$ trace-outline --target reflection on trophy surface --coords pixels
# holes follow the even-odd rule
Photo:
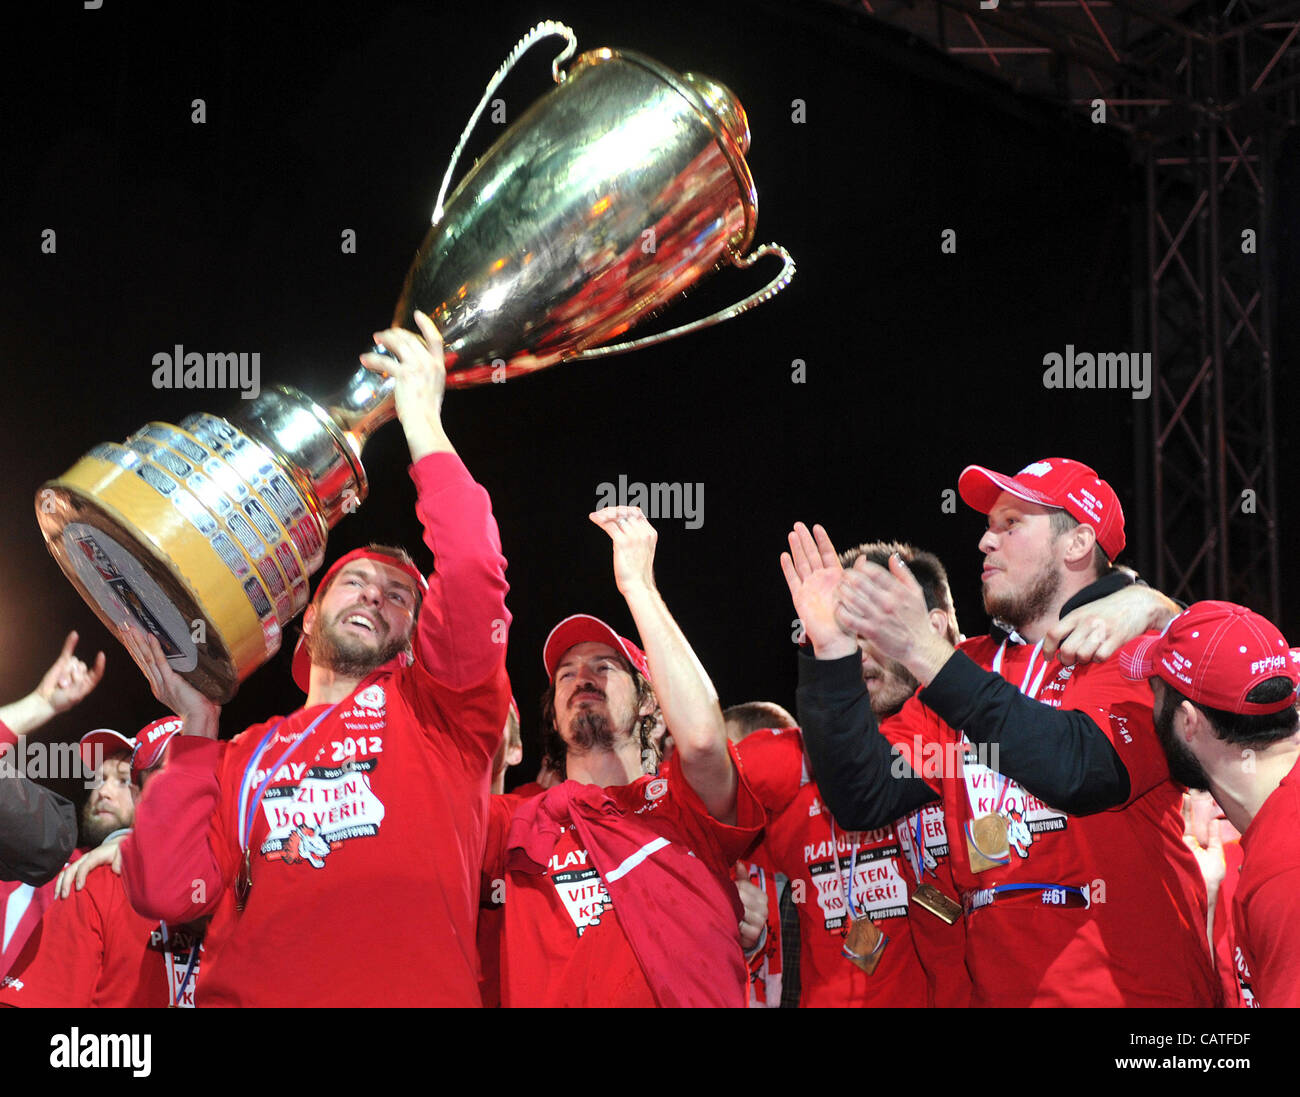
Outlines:
[[[726,88],[704,77],[677,73],[642,55],[603,49],[583,54],[565,74],[553,65],[558,84],[509,127],[442,204],[406,278],[393,323],[410,328],[416,308],[430,314],[444,338],[449,388],[500,381],[564,361],[620,353],[728,319],[776,294],[794,274],[785,250],[769,244],[747,255],[756,228],[757,196],[744,157],[750,138],[743,108]],[[37,494],[36,509],[48,547],[71,582],[110,629],[129,619],[157,637],[172,667],[214,700],[228,701],[244,678],[277,653],[283,630],[309,602],[308,579],[323,564],[327,532],[366,498],[369,483],[360,456],[367,437],[395,415],[391,381],[360,368],[336,395],[320,404],[290,386],[271,387],[228,418],[197,412],[176,425],[151,422],[120,444],[101,443]],[[613,342],[721,263],[744,267],[773,251],[784,260],[779,274],[760,290],[717,314],[634,342]],[[538,36],[555,33],[573,34],[556,24],[543,24],[521,43],[495,82]]]

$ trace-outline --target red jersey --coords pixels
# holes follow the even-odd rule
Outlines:
[[[974,747],[914,697],[880,729],[925,780],[941,794],[952,845],[952,873],[967,909],[967,967],[974,983],[973,1004],[983,1006],[1209,1006],[1218,1004],[1219,992],[1206,937],[1206,891],[1196,861],[1182,839],[1181,790],[1173,784],[1153,726],[1149,686],[1124,678],[1117,659],[1074,667],[1042,659],[1037,647],[980,637],[960,646],[977,665],[995,670],[1043,704],[1086,713],[1102,729],[1128,771],[1131,792],[1123,806],[1086,816],[1069,815],[1042,801],[996,771],[992,747]],[[976,870],[971,859],[974,820],[1000,815],[1008,839],[1005,862]]]
[[[1296,935],[1300,916],[1300,760],[1269,796],[1241,837],[1243,857],[1233,912],[1239,976],[1245,1004],[1271,1008],[1300,1006],[1300,936]]]
[[[741,767],[768,814],[763,847],[778,869],[790,877],[800,925],[800,1005],[805,1007],[872,1006],[924,1007],[935,1003],[913,939],[913,926],[921,919],[932,920],[955,946],[944,949],[934,972],[937,982],[950,975],[958,986],[964,985],[962,930],[908,904],[914,880],[908,856],[915,847],[909,832],[905,852],[892,825],[866,832],[846,832],[838,828],[804,766],[802,738],[798,729],[766,729],[749,734],[736,748]],[[870,976],[842,955],[849,924],[847,892],[857,916],[867,915],[889,939],[875,971]],[[931,881],[943,879],[948,896],[955,894],[946,869],[947,847],[940,811],[930,811],[930,820],[921,815],[922,866]],[[964,991],[956,991],[951,1004],[963,1004]]]
[[[228,744],[183,737],[172,745],[170,761],[139,803],[135,831],[123,844],[124,880],[135,908],[163,919],[212,911],[199,1004],[235,1006],[478,1006],[475,927],[492,758],[500,740],[511,693],[504,666],[504,567],[487,496],[453,454],[433,454],[413,467],[425,537],[438,562],[414,629],[415,662],[396,659],[375,672],[335,707],[320,706],[251,728]],[[245,873],[244,847],[252,875],[245,908],[238,910],[234,886]],[[249,793],[269,777],[261,801]]]
[[[729,871],[755,843],[762,827],[762,809],[741,778],[735,826],[713,820],[681,774],[675,755],[661,777],[643,777],[627,785],[601,789],[570,781],[525,801],[511,795],[493,797],[484,888],[504,882],[505,908],[501,961],[502,1001],[504,1006],[641,1007],[673,1004],[703,989],[713,1004],[746,1006],[748,979],[739,941],[740,904]],[[522,832],[515,815],[530,806],[548,805],[569,796],[600,802],[601,837],[609,849],[596,852],[575,840],[578,824]],[[542,872],[520,866],[516,849],[532,841],[545,861]],[[607,883],[616,883],[624,905],[616,908]]]
[[[36,1008],[67,1007],[81,1008],[193,1006],[202,936],[188,928],[163,930],[159,923],[140,916],[129,905],[120,877],[106,867],[89,872],[84,889],[52,902],[0,985],[0,1005]]]

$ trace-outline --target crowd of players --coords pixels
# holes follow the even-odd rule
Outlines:
[[[470,476],[442,427],[444,374],[437,331],[417,312],[422,338],[399,328],[375,334],[388,353],[362,362],[393,375],[425,539],[437,565],[426,579],[403,550],[379,545],[347,553],[326,571],[304,616],[292,677],[307,699],[290,713],[221,739],[221,709],[172,671],[155,637],[126,624],[121,638],[168,714],[128,737],[102,728],[82,738],[81,754],[98,778],[79,821],[68,801],[10,771],[0,781],[0,1005],[21,1006],[1260,1006],[1300,1005],[1300,951],[1290,927],[1300,910],[1300,758],[1296,663],[1278,628],[1246,608],[1218,601],[1179,606],[1114,565],[1125,546],[1123,513],[1114,490],[1089,467],[1064,458],[1040,459],[1013,476],[970,465],[958,480],[962,499],[986,517],[982,587],[992,633],[964,640],[941,562],[907,545],[875,541],[839,554],[824,529],[796,524],[781,562],[802,630],[795,717],[771,701],[721,708],[711,681],[654,584],[655,531],[639,509],[613,506],[590,516],[612,541],[614,578],[640,642],[583,613],[560,620],[544,643],[543,767],[534,783],[504,794],[504,771],[520,759],[520,720],[507,675],[506,565],[487,493]],[[5,749],[94,690],[105,664],[77,659],[75,633],[32,695],[0,709],[0,746]]]

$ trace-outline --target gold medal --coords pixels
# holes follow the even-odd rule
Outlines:
[[[1010,857],[1007,822],[1001,814],[989,813],[966,825],[966,839],[972,872],[980,872],[1005,865]]]
[[[869,917],[865,915],[857,919],[851,919],[849,929],[843,944],[843,955],[867,974],[872,974],[876,968],[888,939]]]
[[[915,889],[910,900],[949,925],[955,924],[962,914],[962,906],[930,884],[922,884]]]

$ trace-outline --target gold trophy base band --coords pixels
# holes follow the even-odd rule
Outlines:
[[[265,661],[266,651],[262,627],[242,588],[206,540],[173,505],[142,480],[111,463],[87,456],[78,461],[65,475],[46,484],[41,491],[38,516],[52,554],[67,577],[113,635],[118,625],[101,607],[97,598],[87,589],[67,555],[62,529],[77,521],[101,530],[127,548],[187,622],[205,621],[206,641],[198,646],[198,666],[185,677],[210,698],[224,704],[233,697],[238,685],[237,666],[256,666]],[[149,530],[157,541],[145,540],[142,530]]]

